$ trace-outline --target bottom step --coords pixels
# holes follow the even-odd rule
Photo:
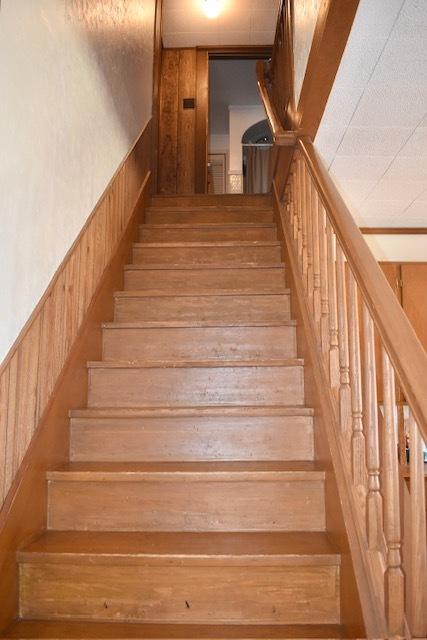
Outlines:
[[[270,626],[258,625],[254,626],[240,625],[160,625],[121,623],[63,622],[41,621],[21,621],[12,625],[1,638],[33,640],[37,639],[60,640],[66,639],[73,640],[106,639],[111,640],[141,639],[148,640],[268,640],[310,640],[317,639],[322,640],[343,638],[342,629],[339,625],[274,625]]]

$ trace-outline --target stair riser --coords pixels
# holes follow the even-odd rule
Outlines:
[[[161,246],[153,247],[137,245],[133,249],[133,263],[138,264],[210,264],[227,263],[231,264],[248,263],[276,263],[281,261],[281,251],[279,246],[222,246],[176,247]]]
[[[24,564],[21,569],[21,615],[30,618],[62,619],[67,618],[113,621],[128,621],[153,623],[246,624],[272,624],[335,623],[339,621],[339,568],[335,566],[293,566],[280,568],[240,566],[236,567],[216,567],[120,566],[89,566],[82,564]]]
[[[53,480],[49,481],[49,528],[57,530],[154,531],[323,531],[325,526],[324,497],[324,484],[322,479],[281,479],[288,477],[274,475],[270,481],[267,474],[257,474],[253,480],[246,474],[240,479],[227,475],[210,480],[207,472],[205,478],[188,474],[175,474],[167,479],[114,481],[113,479],[79,481]]]
[[[224,404],[231,405],[302,405],[304,401],[303,374],[303,366],[255,367],[209,367],[149,368],[93,368],[89,370],[89,388],[88,407],[136,407],[145,405],[154,406],[199,406]]]
[[[95,419],[73,418],[71,422],[71,461],[93,461],[126,462],[174,461],[269,460],[313,460],[313,429],[312,418],[307,416],[217,417],[190,417],[168,418],[99,418]]]
[[[206,327],[130,329],[126,328],[103,329],[103,359],[109,361],[129,361],[162,359],[167,360],[181,359],[188,360],[193,359],[208,360],[229,359],[292,358],[296,357],[296,330],[294,326],[281,326],[277,327]]]
[[[122,297],[117,297],[115,303],[115,321],[120,322],[200,322],[217,324],[243,324],[247,322],[282,322],[290,319],[290,305],[289,294],[282,295],[244,296],[229,296],[137,297],[128,298]]]
[[[199,289],[224,289],[231,290],[248,288],[262,292],[270,291],[281,293],[285,288],[285,271],[281,268],[262,268],[234,269],[155,269],[133,270],[129,269],[125,270],[124,284],[125,290],[145,290],[176,289],[182,291],[193,291]]]
[[[194,210],[180,211],[151,209],[146,212],[145,219],[146,223],[151,224],[220,224],[247,223],[269,223],[273,222],[273,212],[268,210],[253,211],[247,210],[214,210],[210,211]]]
[[[210,242],[233,241],[273,241],[277,239],[277,233],[275,228],[267,227],[241,228],[228,229],[219,227],[208,227],[205,229],[197,228],[155,229],[142,226],[140,230],[139,238],[141,242]]]

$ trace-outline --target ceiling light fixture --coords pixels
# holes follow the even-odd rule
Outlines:
[[[203,10],[205,14],[208,18],[213,19],[218,17],[222,9],[222,4],[223,4],[222,0],[203,0]]]

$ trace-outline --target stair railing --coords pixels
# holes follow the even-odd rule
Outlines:
[[[368,636],[378,638],[425,638],[427,634],[427,566],[424,445],[427,441],[427,355],[327,171],[309,139],[298,139],[285,174],[277,161],[273,185],[278,220],[284,236],[289,261],[296,287],[302,295],[318,370],[315,378],[332,423],[329,427],[330,448],[336,455],[334,462],[336,475],[341,477],[339,487]],[[404,411],[405,436],[408,441],[409,461],[406,465],[406,453],[399,451],[398,418]],[[405,400],[404,408],[395,400],[398,386]],[[268,102],[270,93],[265,82],[263,100]],[[269,118],[274,117],[275,109],[266,110]],[[290,150],[282,147],[277,153],[289,154]]]

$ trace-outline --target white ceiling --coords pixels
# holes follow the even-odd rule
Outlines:
[[[427,0],[361,0],[357,14],[343,58],[315,143],[328,165],[329,169],[360,226],[427,226]]]
[[[202,11],[203,0],[164,0],[163,7],[163,41],[165,47],[179,47],[229,45],[273,45],[278,9],[278,0],[222,0],[223,8],[220,15],[214,19],[208,19]]]

